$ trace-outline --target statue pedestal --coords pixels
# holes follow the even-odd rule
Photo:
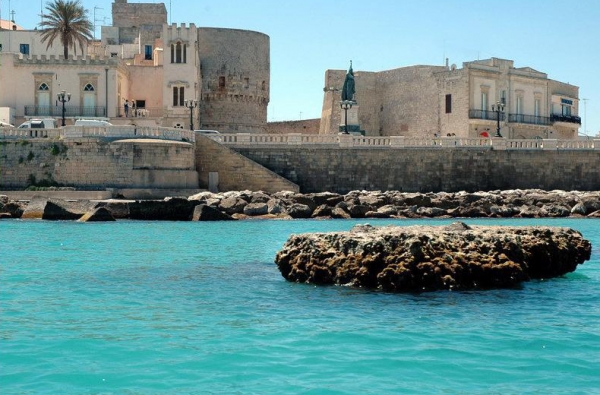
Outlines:
[[[354,104],[352,107],[347,110],[347,122],[348,132],[356,133],[360,132],[360,127],[358,115],[359,108],[358,104]],[[345,118],[346,114],[344,109],[341,109],[341,113],[339,129],[340,133],[344,131],[345,123]]]

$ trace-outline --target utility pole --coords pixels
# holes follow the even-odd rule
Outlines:
[[[590,99],[584,98],[582,100],[584,103],[584,135],[588,136],[587,131],[587,101]]]

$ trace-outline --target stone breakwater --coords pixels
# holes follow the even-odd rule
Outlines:
[[[578,232],[569,228],[533,227],[468,226],[460,221],[448,226],[374,227],[367,225],[360,225],[347,232],[304,234],[291,236],[274,260],[286,281],[327,285],[343,285],[394,292],[417,292],[441,290],[465,290],[515,287],[523,281],[556,277],[574,271],[578,265],[591,258],[591,244]]]
[[[131,201],[113,200],[94,202],[72,202],[35,198],[28,202],[12,202],[5,196],[0,196],[0,217],[19,218],[76,219],[102,206],[116,219],[173,220],[223,220],[257,218],[276,218],[285,219],[308,218],[468,218],[481,217],[504,218],[583,217],[600,217],[600,192],[558,191],[535,190],[512,190],[469,193],[465,192],[449,193],[404,193],[396,191],[353,191],[343,195],[329,192],[304,194],[286,191],[269,194],[261,191],[240,191],[220,193],[203,192],[189,197],[175,197],[162,200],[149,200]],[[105,213],[96,219],[108,218]]]

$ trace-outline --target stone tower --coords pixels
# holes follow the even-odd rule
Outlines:
[[[198,28],[198,52],[200,63],[198,81],[202,81],[199,100],[199,123],[201,129],[211,129],[232,133],[260,133],[265,131],[267,118],[267,106],[269,102],[270,70],[270,41],[268,36],[262,33],[244,30],[217,28]]]

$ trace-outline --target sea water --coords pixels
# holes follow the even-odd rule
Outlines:
[[[568,226],[580,231],[593,245],[592,259],[562,278],[524,283],[518,289],[410,294],[394,294],[335,286],[320,287],[285,282],[274,263],[275,254],[292,233],[348,230],[355,224],[368,222],[374,225],[446,224],[453,220],[328,220],[208,222],[167,222],[121,221],[114,223],[91,223],[3,220],[0,224],[0,394],[13,394],[589,394],[600,392],[600,221],[589,219],[522,220],[465,220],[467,224]]]

